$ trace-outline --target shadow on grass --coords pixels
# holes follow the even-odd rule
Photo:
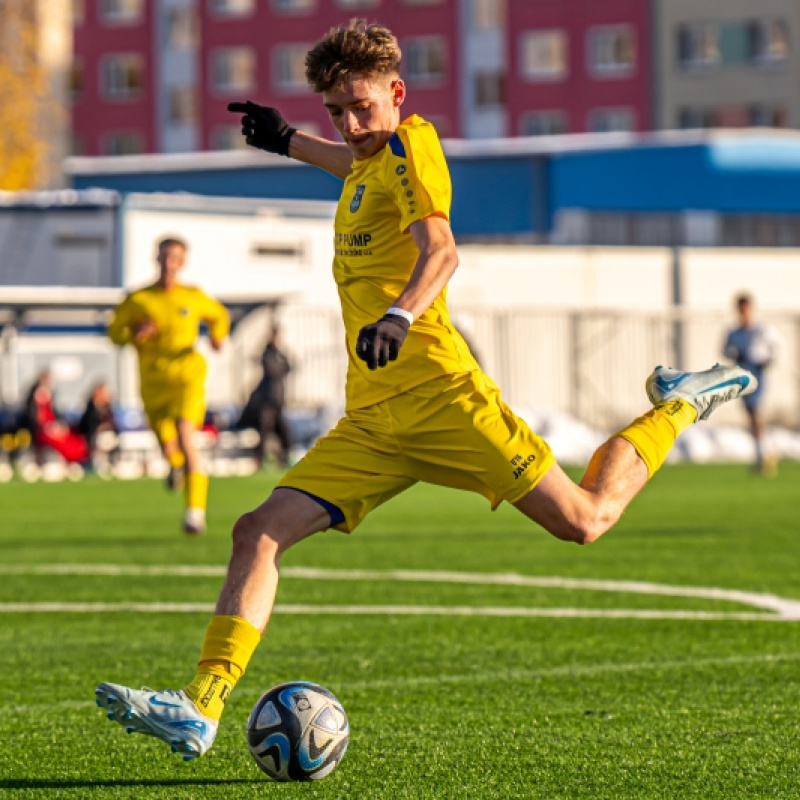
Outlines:
[[[152,787],[211,786],[236,784],[241,785],[264,783],[263,779],[248,779],[244,778],[234,779],[198,778],[170,779],[121,779],[117,780],[23,779],[0,779],[0,791],[7,789],[35,790],[40,789],[66,789],[112,787]]]

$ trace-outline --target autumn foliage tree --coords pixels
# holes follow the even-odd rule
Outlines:
[[[33,189],[45,181],[51,139],[48,135],[48,115],[52,115],[49,124],[55,124],[57,116],[65,112],[54,99],[50,77],[41,62],[37,38],[37,3],[30,0],[0,0],[0,190],[12,190]]]

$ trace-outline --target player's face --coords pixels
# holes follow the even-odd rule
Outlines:
[[[355,75],[341,85],[323,92],[324,104],[335,127],[357,160],[369,159],[383,148],[401,121],[399,109],[405,98],[405,86],[401,79],[380,78],[370,79]]]
[[[179,245],[170,245],[159,249],[157,260],[161,271],[162,277],[168,279],[175,279],[179,271],[183,266],[185,262],[185,249]]]

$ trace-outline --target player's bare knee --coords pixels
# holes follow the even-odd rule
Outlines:
[[[269,524],[269,518],[256,512],[247,512],[238,518],[232,529],[233,547],[250,550],[263,550],[278,553],[283,549],[274,528]]]

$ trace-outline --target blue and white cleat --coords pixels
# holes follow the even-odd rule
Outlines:
[[[213,744],[217,731],[218,723],[200,712],[183,691],[155,691],[145,688],[138,690],[115,684],[105,682],[98,685],[95,691],[97,705],[105,710],[110,721],[116,721],[124,727],[127,733],[139,733],[156,737],[170,745],[172,751],[181,754],[185,762],[203,755]]]
[[[726,402],[752,393],[758,388],[758,381],[751,373],[741,367],[716,364],[712,369],[700,372],[686,372],[658,366],[646,381],[646,391],[651,402],[655,405],[680,399],[688,401],[697,411],[699,420],[706,420],[717,407]]]

